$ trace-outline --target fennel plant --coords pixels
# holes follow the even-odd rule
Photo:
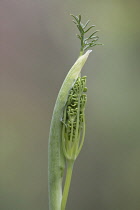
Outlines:
[[[49,196],[49,210],[65,210],[69,191],[72,173],[74,163],[82,148],[84,142],[85,132],[85,106],[87,101],[87,97],[86,92],[87,92],[86,83],[86,76],[81,77],[81,70],[85,63],[91,51],[90,48],[96,45],[101,45],[98,42],[97,44],[98,36],[96,36],[97,30],[92,33],[88,38],[85,38],[85,34],[92,29],[96,25],[91,25],[88,29],[89,20],[84,24],[81,23],[81,15],[77,16],[71,15],[74,19],[73,21],[76,25],[80,33],[76,36],[80,39],[81,46],[80,51],[80,55],[72,67],[69,71],[63,83],[58,95],[54,109],[51,122],[48,149],[48,174]],[[66,169],[66,174],[64,186],[63,190],[62,182],[64,175]]]

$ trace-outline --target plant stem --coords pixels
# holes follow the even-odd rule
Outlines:
[[[74,161],[68,160],[67,163],[67,167],[66,178],[64,188],[62,200],[61,206],[61,210],[65,210],[66,205],[69,192],[71,180],[72,174],[73,169]]]

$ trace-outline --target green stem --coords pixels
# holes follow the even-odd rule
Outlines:
[[[82,47],[80,51],[80,56],[82,56],[84,52]]]
[[[68,160],[67,163],[67,167],[66,178],[64,188],[62,200],[61,206],[61,210],[65,210],[66,205],[69,192],[71,180],[72,174],[73,169],[74,161],[72,161]]]

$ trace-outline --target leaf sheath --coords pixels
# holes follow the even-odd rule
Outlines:
[[[61,138],[62,128],[62,124],[61,119],[63,114],[63,110],[66,102],[67,100],[68,94],[74,83],[78,77],[81,71],[81,70],[85,63],[91,51],[92,50],[88,50],[85,54],[79,57],[68,73],[63,83],[58,95],[54,109],[51,122],[48,149],[48,170],[49,200],[49,210],[60,210],[61,208],[62,192],[62,182],[63,174],[65,167],[65,159],[62,150]]]

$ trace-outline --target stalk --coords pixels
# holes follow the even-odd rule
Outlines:
[[[66,205],[69,192],[70,186],[72,175],[73,168],[74,162],[74,161],[67,161],[67,167],[66,178],[64,188],[62,200],[61,205],[61,210],[65,210]]]

